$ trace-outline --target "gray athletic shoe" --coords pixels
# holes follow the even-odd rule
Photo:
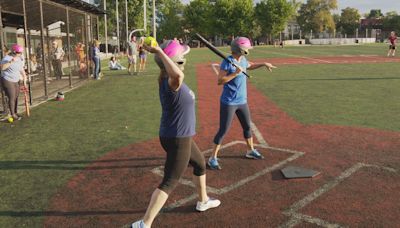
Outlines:
[[[196,210],[200,212],[203,212],[209,209],[217,207],[221,204],[221,201],[217,199],[210,198],[204,203],[198,201],[196,206]]]

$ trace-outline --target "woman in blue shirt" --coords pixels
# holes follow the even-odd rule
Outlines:
[[[184,77],[183,71],[186,60],[184,57],[191,49],[186,45],[181,45],[178,41],[170,40],[165,42],[159,47],[143,46],[148,51],[155,54],[155,60],[160,69],[160,74],[158,79],[159,85],[159,95],[162,108],[162,113],[159,134],[161,145],[166,152],[167,156],[164,168],[164,176],[162,182],[159,186],[153,193],[148,207],[143,219],[132,224],[131,227],[136,228],[141,228],[150,227],[156,216],[168,198],[168,196],[176,186],[189,164],[193,167],[194,181],[197,187],[197,191],[199,195],[199,200],[196,206],[196,211],[205,211],[211,208],[218,207],[221,202],[216,199],[209,198],[206,189],[206,177],[205,172],[206,166],[204,156],[201,152],[192,138],[195,134],[195,95],[183,81]]]
[[[93,45],[92,54],[92,58],[94,65],[94,69],[93,76],[95,80],[100,80],[101,62],[99,54],[100,52],[99,45],[100,47],[100,42],[96,40],[94,40]]]
[[[17,44],[13,44],[11,50],[11,52],[3,58],[0,64],[1,66],[1,80],[3,88],[8,99],[8,104],[10,112],[11,117],[15,120],[20,120],[22,116],[19,116],[17,112],[18,106],[18,98],[20,90],[19,81],[26,80],[26,75],[24,69],[24,60],[22,56],[23,54],[23,47]]]
[[[218,74],[218,84],[223,86],[223,91],[220,100],[220,125],[219,130],[214,138],[214,144],[213,152],[208,161],[207,165],[212,169],[221,169],[217,156],[224,136],[230,127],[232,121],[235,113],[238,118],[243,129],[243,135],[249,149],[245,155],[246,158],[255,159],[263,159],[264,157],[254,148],[252,135],[250,125],[251,122],[249,108],[247,102],[247,79],[244,72],[262,67],[266,67],[270,71],[276,67],[269,63],[252,64],[248,62],[245,56],[249,54],[249,49],[252,48],[250,40],[245,37],[236,37],[231,44],[231,49],[232,55],[228,57],[228,58],[240,67],[237,68],[227,61],[225,60],[221,63],[220,70]]]

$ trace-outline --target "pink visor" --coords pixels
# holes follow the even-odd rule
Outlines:
[[[190,51],[190,47],[186,45],[181,45],[178,41],[172,40],[167,45],[163,50],[166,55],[172,59],[173,58],[177,56],[181,56],[185,55]]]

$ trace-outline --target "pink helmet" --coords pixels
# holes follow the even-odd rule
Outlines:
[[[24,49],[23,48],[22,46],[17,44],[13,44],[11,48],[12,52],[17,53],[22,53]]]
[[[249,52],[248,50],[253,48],[249,39],[245,37],[236,37],[231,43],[231,51],[234,53],[238,53],[245,54],[245,55],[249,54]]]
[[[184,55],[188,54],[191,48],[187,45],[183,45],[178,42],[180,41],[174,40],[168,40],[166,41],[160,45],[160,47],[169,58],[173,61],[179,65],[184,65],[186,62],[186,58],[185,60]],[[155,60],[157,64],[158,64],[160,68],[164,68],[164,66],[160,58],[156,55],[155,56]]]

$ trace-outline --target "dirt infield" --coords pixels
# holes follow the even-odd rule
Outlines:
[[[290,117],[250,84],[248,93],[255,140],[257,146],[267,159],[259,161],[249,160],[243,158],[246,147],[243,141],[240,125],[236,119],[224,142],[224,147],[220,156],[223,167],[221,171],[206,171],[210,194],[222,200],[222,205],[217,209],[198,214],[194,209],[196,196],[190,180],[191,168],[189,168],[177,189],[171,194],[163,213],[158,216],[152,227],[330,227],[350,226],[369,227],[398,227],[400,211],[400,159],[398,155],[400,146],[400,133],[353,127],[317,125],[303,125]],[[123,227],[143,216],[152,192],[161,180],[162,166],[165,159],[157,138],[143,143],[131,145],[111,152],[96,161],[69,181],[69,183],[54,196],[48,209],[44,223],[45,227]],[[207,157],[212,144],[212,139],[218,128],[219,118],[219,97],[221,88],[216,85],[216,79],[209,65],[197,65],[198,85],[198,131],[196,141]],[[323,173],[316,178],[300,180],[284,180],[278,169],[288,165],[297,165],[317,170]],[[276,64],[291,64],[296,61],[316,61],[309,58],[292,59],[269,59]],[[333,58],[317,58],[321,60],[333,62],[340,60]],[[376,61],[374,57],[364,57]],[[389,59],[396,62],[400,59]]]

